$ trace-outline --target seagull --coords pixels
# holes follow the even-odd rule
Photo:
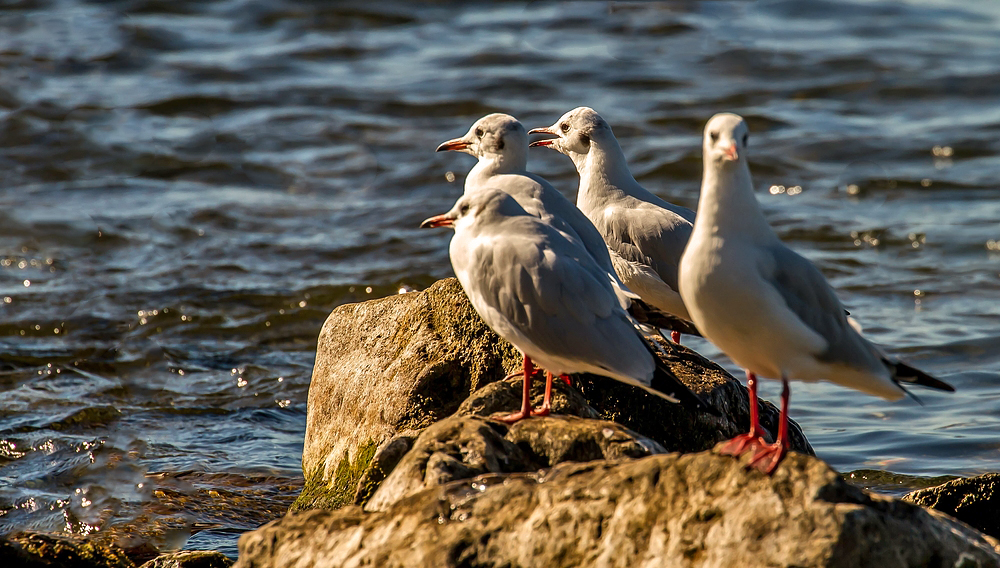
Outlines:
[[[542,177],[527,171],[528,137],[524,127],[514,116],[495,112],[476,121],[464,136],[447,141],[437,146],[437,151],[459,151],[477,157],[478,161],[466,177],[464,191],[466,196],[488,188],[499,189],[512,196],[526,212],[548,223],[558,230],[580,242],[595,261],[606,273],[617,292],[623,307],[630,310],[640,321],[656,324],[661,317],[655,310],[641,302],[632,303],[640,297],[629,290],[616,272],[606,243],[589,218],[560,192]],[[524,359],[525,369],[532,364],[530,360]],[[560,377],[569,384],[569,376]]]
[[[706,125],[704,133],[702,190],[692,236],[680,262],[680,292],[694,322],[706,338],[746,371],[750,397],[751,431],[728,442],[721,452],[737,456],[753,449],[750,465],[771,475],[787,452],[789,380],[817,381],[825,380],[894,401],[907,394],[903,382],[945,391],[955,391],[951,386],[889,356],[862,336],[824,277],[812,263],[783,244],[766,221],[755,197],[747,160],[748,127],[741,117],[732,113],[716,114]],[[757,419],[757,376],[782,380],[780,425],[776,442],[767,444]]]
[[[676,343],[680,343],[680,331],[697,334],[689,322],[691,318],[678,291],[677,267],[692,230],[695,213],[689,209],[668,203],[642,187],[631,174],[625,157],[609,125],[599,114],[589,107],[580,107],[565,113],[553,126],[529,130],[529,134],[547,134],[557,137],[533,142],[529,146],[550,147],[573,159],[580,177],[577,205],[597,228],[611,252],[613,265],[622,281],[645,302],[663,312],[681,318],[681,325],[672,327],[671,339]]]
[[[524,356],[547,370],[548,379],[542,408],[532,410],[530,396],[532,369],[525,367],[521,410],[500,419],[509,423],[531,416],[548,415],[551,408],[551,374],[593,373],[637,386],[673,402],[678,402],[711,413],[717,413],[668,371],[622,305],[605,269],[597,263],[580,240],[555,228],[553,224],[528,213],[512,196],[496,188],[484,188],[462,196],[449,212],[426,219],[421,228],[450,227],[456,231],[449,248],[452,267],[472,304],[488,326],[519,349]]]
[[[499,189],[510,195],[530,214],[551,224],[561,231],[578,239],[599,265],[606,268],[613,282],[624,288],[613,267],[609,251],[601,235],[588,218],[566,197],[542,177],[527,171],[528,138],[526,130],[516,118],[507,114],[495,113],[483,117],[474,123],[465,136],[447,141],[438,146],[437,151],[461,151],[477,157],[478,161],[466,178],[464,191],[466,195],[488,188]]]

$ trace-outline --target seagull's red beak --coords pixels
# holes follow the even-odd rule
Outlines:
[[[470,145],[470,143],[460,138],[456,138],[445,142],[439,145],[436,150],[437,152],[446,151],[459,151],[467,149]]]
[[[737,145],[734,140],[731,145],[725,150],[725,154],[726,158],[732,161],[737,161],[738,157],[737,149]]]
[[[447,216],[447,214],[442,214],[426,219],[421,223],[420,228],[432,228],[445,227],[454,228],[454,219]]]
[[[560,135],[550,127],[542,127],[540,128],[535,128],[528,131],[528,135],[537,134],[544,134],[558,137]],[[551,146],[557,139],[543,139],[541,140],[537,140],[529,143],[529,147],[540,147]]]

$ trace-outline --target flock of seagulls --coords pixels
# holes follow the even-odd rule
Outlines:
[[[593,373],[634,385],[664,398],[714,415],[719,413],[664,368],[648,335],[665,327],[679,344],[681,333],[701,334],[746,371],[750,398],[751,430],[722,446],[723,453],[738,456],[751,451],[750,466],[772,474],[788,450],[788,380],[829,381],[890,400],[905,396],[904,382],[952,392],[949,385],[895,359],[864,338],[823,276],[813,264],[784,245],[767,223],[755,198],[747,157],[748,127],[740,116],[728,113],[715,115],[704,128],[703,177],[697,212],[666,202],[641,186],[630,173],[625,156],[608,123],[595,110],[582,106],[563,115],[552,126],[528,130],[512,116],[494,113],[478,120],[464,136],[442,143],[437,149],[466,152],[479,159],[466,178],[464,194],[448,212],[425,220],[420,227],[451,227],[456,231],[449,248],[452,266],[469,299],[486,324],[522,352],[524,386],[521,409],[498,419],[508,422],[550,414],[552,380],[576,373]],[[527,171],[528,147],[548,147],[572,159],[581,180],[575,205],[541,177]],[[782,380],[780,425],[776,441],[768,443],[757,417],[757,376]],[[545,371],[546,387],[542,407],[532,408],[529,390],[538,366]],[[529,144],[528,134],[547,135]]]

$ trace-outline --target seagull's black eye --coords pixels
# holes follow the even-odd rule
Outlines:
[[[748,134],[744,134],[742,139],[744,148],[745,147],[747,147],[748,143]]]
[[[590,137],[586,134],[581,134],[580,137],[581,142],[585,145],[589,145],[590,143]]]
[[[718,132],[711,132],[710,135],[711,140],[713,144],[718,142],[718,138],[719,136]]]
[[[484,132],[482,128],[476,128],[475,133],[476,136],[480,138],[482,138],[484,134]]]
[[[461,215],[465,215],[469,212],[470,206],[467,204],[463,204],[460,208],[460,213]]]
[[[571,127],[567,124],[569,123],[562,123],[560,126],[561,131],[564,133],[568,132],[570,128]]]

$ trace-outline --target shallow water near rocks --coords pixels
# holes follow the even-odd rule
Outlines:
[[[765,212],[784,240],[819,264],[870,337],[959,388],[954,395],[917,391],[924,404],[883,401],[826,384],[793,384],[791,409],[819,455],[840,471],[877,469],[918,476],[962,475],[1000,469],[1000,114],[1000,3],[981,1],[728,2],[434,4],[219,0],[207,2],[19,0],[0,10],[0,495],[0,533],[23,529],[138,535],[131,546],[215,548],[233,556],[239,532],[281,515],[298,490],[308,384],[318,330],[332,307],[425,286],[450,274],[446,232],[417,230],[420,220],[448,209],[459,194],[472,157],[432,150],[490,111],[512,112],[529,127],[547,125],[575,105],[595,106],[612,124],[640,182],[668,200],[693,207],[698,197],[701,127],[713,113],[733,110],[747,117],[751,130],[751,164]],[[537,148],[529,164],[572,197],[576,178],[567,158]],[[703,341],[684,341],[713,359],[719,354]],[[907,483],[895,479],[870,485],[890,492]],[[779,386],[765,381],[763,395],[776,400]]]

